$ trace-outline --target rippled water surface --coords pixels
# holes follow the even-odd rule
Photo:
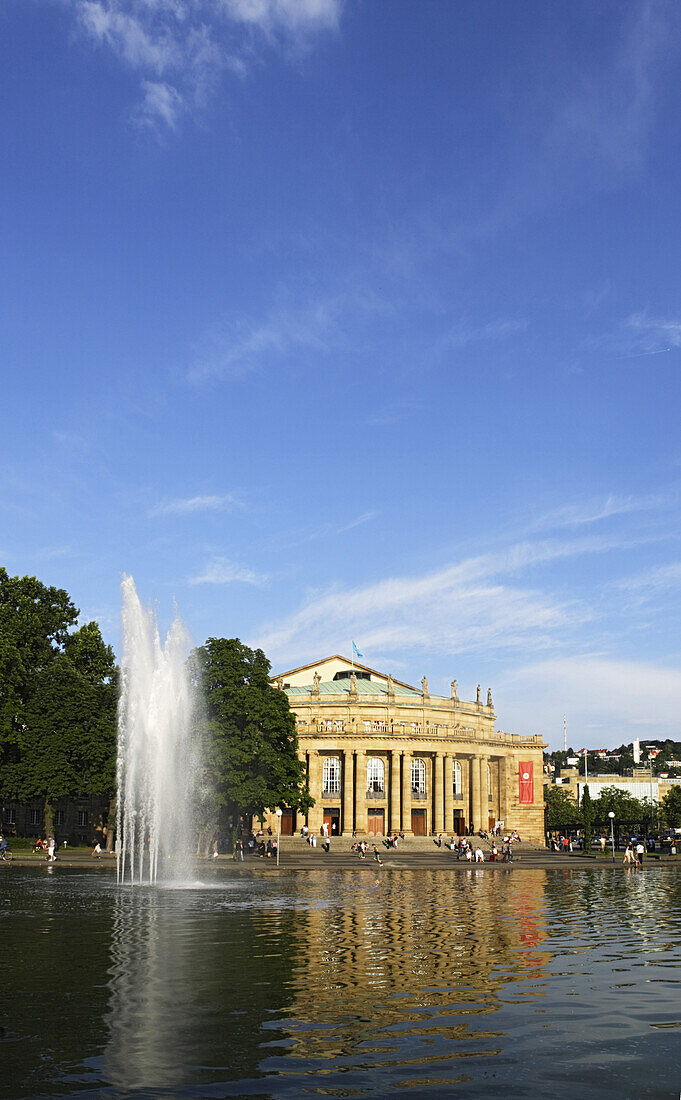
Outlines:
[[[459,873],[412,871],[289,873],[263,878],[217,871],[211,880],[174,889],[118,889],[107,874],[56,867],[23,870],[14,866],[0,877],[1,978],[0,1096],[12,1098],[78,1095],[82,1097],[275,1097],[432,1096],[677,1097],[681,1089],[681,876],[671,869],[640,872],[469,868]]]

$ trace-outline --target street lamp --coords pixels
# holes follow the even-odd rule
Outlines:
[[[277,868],[279,865],[279,859],[280,837],[280,824],[283,812],[281,808],[277,807],[275,811],[277,818],[277,851],[276,862]]]
[[[614,832],[614,822],[615,814],[612,810],[608,812],[608,816],[610,820],[611,828],[611,840],[612,858],[612,862],[615,862]]]

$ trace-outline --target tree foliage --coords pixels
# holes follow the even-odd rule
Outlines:
[[[544,789],[544,797],[546,816],[546,829],[561,829],[578,824],[581,820],[580,810],[576,799],[568,788],[555,784],[545,784]]]
[[[190,663],[200,700],[199,726],[204,758],[204,816],[226,809],[236,824],[241,815],[262,815],[265,810],[279,806],[306,811],[312,804],[303,763],[299,758],[295,721],[286,693],[270,686],[270,664],[261,649],[252,650],[237,639],[211,638],[191,654]]]
[[[672,786],[662,800],[661,805],[662,814],[667,825],[671,828],[676,828],[681,827],[681,785]]]
[[[581,804],[581,812],[584,829],[584,851],[589,852],[591,848],[592,834],[592,829],[594,817],[594,809],[589,790],[588,784],[584,787]]]
[[[617,823],[640,824],[646,821],[650,814],[644,803],[625,790],[616,786],[609,786],[602,789],[597,799],[593,802],[594,820],[600,823],[606,823],[610,811],[614,812]]]
[[[64,590],[47,587],[34,577],[11,577],[0,568],[0,795],[21,800],[41,798],[47,807],[59,797],[106,793],[115,786],[115,761],[117,680],[113,650],[103,642],[97,623],[90,622],[73,631],[79,612]]]

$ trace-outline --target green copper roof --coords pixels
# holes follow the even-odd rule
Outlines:
[[[338,680],[319,682],[319,694],[335,696],[349,694],[351,686],[351,681],[349,677]],[[357,695],[388,695],[387,681],[371,680],[358,679],[356,685]],[[395,696],[422,698],[420,691],[393,683],[393,691]],[[313,687],[311,682],[309,685],[293,686],[284,689],[289,696],[311,695]],[[430,696],[437,699],[444,698],[439,696]]]

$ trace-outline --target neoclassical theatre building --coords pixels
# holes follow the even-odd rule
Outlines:
[[[498,821],[506,829],[517,828],[522,838],[541,840],[544,832],[542,754],[543,747],[541,735],[524,736],[496,731],[491,692],[471,703],[458,698],[456,681],[452,682],[450,698],[431,694],[425,676],[419,689],[376,670],[335,655],[277,675],[271,683],[287,693],[295,714],[300,752],[306,763],[311,793],[316,802],[306,817],[286,811],[280,824],[285,835],[298,831],[304,822],[317,833],[326,821],[331,836],[380,835],[401,831],[410,836],[487,829]],[[275,825],[277,819],[271,814],[266,823]]]

